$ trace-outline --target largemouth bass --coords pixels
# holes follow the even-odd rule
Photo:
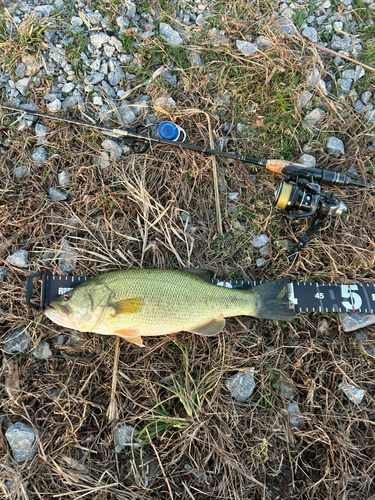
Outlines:
[[[52,302],[44,312],[47,317],[59,325],[75,329],[82,332],[90,332],[108,335],[117,335],[137,345],[143,346],[141,336],[154,336],[170,334],[185,331],[208,336],[215,336],[225,328],[225,317],[245,315],[260,318],[280,320],[290,320],[295,314],[289,303],[286,283],[272,282],[261,285],[249,290],[237,290],[211,284],[211,272],[193,269],[180,271],[176,270],[139,269],[109,272],[83,283]]]

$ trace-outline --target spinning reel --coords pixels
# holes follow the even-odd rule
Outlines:
[[[275,206],[285,211],[283,216],[294,221],[299,220],[308,219],[314,216],[314,220],[304,235],[296,245],[295,250],[299,251],[305,246],[317,230],[321,228],[326,217],[331,216],[335,217],[347,211],[345,204],[341,201],[332,193],[323,193],[319,184],[300,178],[293,179],[287,176],[275,192]],[[295,184],[290,184],[291,180]]]

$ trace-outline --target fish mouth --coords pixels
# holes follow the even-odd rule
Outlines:
[[[60,316],[69,317],[71,313],[70,309],[66,306],[64,306],[59,304],[55,304],[51,303],[44,311],[44,314],[48,317],[50,318],[56,316]]]

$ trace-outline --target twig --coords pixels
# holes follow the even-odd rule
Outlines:
[[[117,337],[115,343],[114,361],[113,368],[113,373],[111,393],[111,398],[109,406],[107,412],[107,416],[110,422],[116,419],[118,415],[117,416],[116,393],[117,379],[118,365],[120,349],[120,337]]]
[[[375,68],[371,66],[365,64],[349,57],[339,53],[327,48],[315,43],[314,46],[319,49],[339,57],[341,58],[362,66],[363,67],[375,72]]]

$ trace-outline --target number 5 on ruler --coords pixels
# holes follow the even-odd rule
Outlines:
[[[341,292],[342,298],[346,298],[351,299],[351,302],[347,301],[349,300],[342,301],[342,305],[347,309],[350,310],[354,310],[359,309],[362,305],[362,299],[358,293],[353,292],[353,290],[358,290],[358,286],[356,285],[350,285],[350,287],[347,285],[341,285]]]

